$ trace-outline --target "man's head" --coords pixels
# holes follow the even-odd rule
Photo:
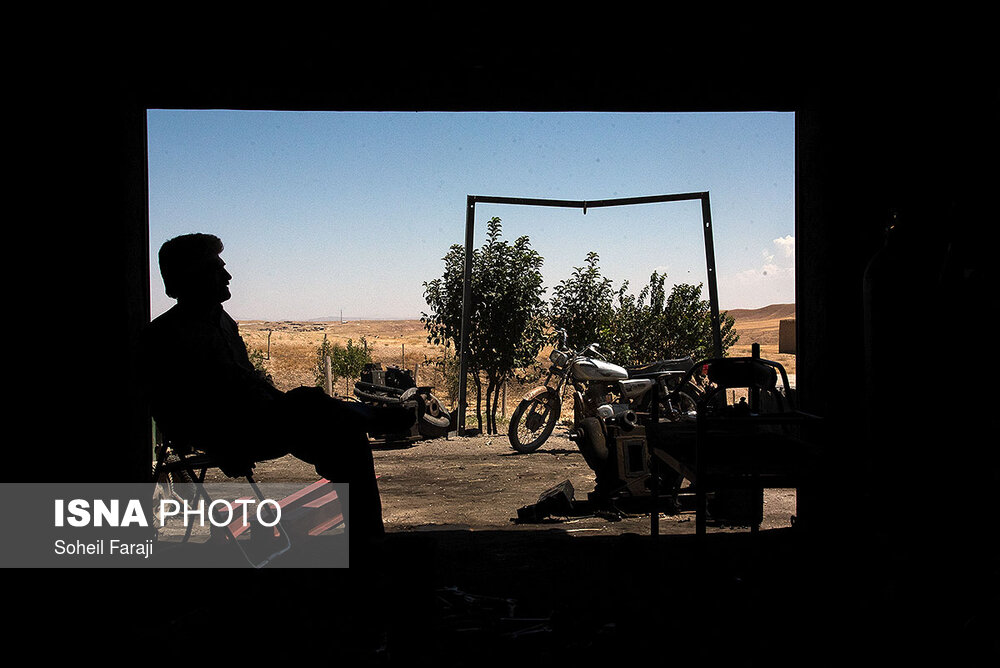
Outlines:
[[[232,276],[224,269],[225,265],[220,256],[224,248],[220,239],[213,235],[196,233],[176,237],[165,242],[160,248],[158,257],[160,269],[167,295],[180,301],[222,303],[231,297],[228,284]]]

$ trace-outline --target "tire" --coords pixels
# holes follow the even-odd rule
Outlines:
[[[508,432],[509,441],[513,449],[521,453],[529,453],[538,449],[552,433],[560,412],[559,408],[559,397],[553,392],[546,392],[533,398],[522,400],[512,415]]]
[[[418,411],[420,418],[418,425],[419,433],[426,438],[440,438],[446,436],[451,428],[451,414],[443,408],[438,399],[430,392],[417,396],[418,404]]]
[[[695,397],[699,396],[691,386],[686,386],[678,392],[679,401],[671,407],[664,401],[660,407],[660,417],[666,419],[671,422],[692,422],[696,420],[697,404]]]
[[[388,405],[399,405],[403,403],[403,401],[400,397],[383,394],[368,393],[355,387],[354,394],[360,401],[368,403]]]

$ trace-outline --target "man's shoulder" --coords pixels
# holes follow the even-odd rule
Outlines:
[[[170,330],[184,324],[185,318],[182,310],[174,306],[152,320],[146,325],[145,330],[148,334],[154,334]]]
[[[197,317],[188,310],[176,305],[148,323],[143,331],[143,335],[147,342],[154,344],[163,344],[168,342],[173,346],[187,341],[194,342],[203,340],[211,337],[211,327],[202,319]]]

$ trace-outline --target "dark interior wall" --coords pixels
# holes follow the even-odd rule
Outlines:
[[[26,405],[47,407],[46,419],[34,421],[25,467],[5,469],[7,480],[78,479],[130,480],[146,471],[146,417],[135,390],[134,347],[137,330],[148,319],[144,145],[146,106],[318,109],[788,110],[797,112],[797,251],[798,367],[803,407],[828,418],[832,435],[845,454],[830,463],[831,471],[852,471],[836,483],[869,492],[883,479],[897,481],[900,493],[914,493],[912,459],[902,479],[885,434],[904,434],[923,456],[937,454],[925,437],[945,429],[943,419],[927,429],[927,407],[942,408],[940,391],[927,395],[928,371],[910,360],[933,357],[939,372],[965,355],[984,352],[983,329],[971,314],[988,296],[981,277],[988,259],[980,233],[993,223],[984,198],[995,170],[980,158],[991,157],[996,92],[990,81],[978,79],[983,63],[965,62],[956,70],[894,56],[890,66],[873,67],[858,56],[820,67],[810,47],[756,43],[756,49],[732,49],[702,61],[674,45],[649,45],[611,53],[576,46],[502,52],[486,49],[456,51],[440,46],[359,60],[357,52],[294,48],[250,55],[227,51],[138,59],[141,69],[113,57],[95,67],[69,68],[56,78],[32,77],[21,106],[25,129],[15,139],[23,145],[22,194],[35,209],[14,234],[11,247],[43,262],[39,273],[14,272],[10,285],[28,285],[10,303],[33,337],[10,374],[23,384]],[[895,277],[880,360],[888,371],[875,384],[865,373],[866,346],[863,277],[893,209],[911,232],[909,250]],[[903,306],[919,309],[944,344],[907,336]],[[82,471],[71,467],[80,447],[99,447],[103,465]],[[826,490],[827,512],[834,512],[838,491]],[[982,451],[965,445],[969,457]]]
[[[981,313],[996,301],[987,275],[996,249],[995,216],[988,198],[996,173],[995,85],[981,76],[977,61],[943,73],[921,68],[869,73],[869,77],[836,78],[811,92],[797,117],[797,276],[798,372],[804,408],[827,418],[834,455],[827,465],[832,478],[823,496],[829,521],[845,510],[845,498],[856,492],[901,534],[953,508],[941,483],[954,471],[966,476],[967,518],[981,517],[987,499],[976,494],[996,486],[996,455],[982,445],[981,433],[991,418],[984,412],[968,409],[986,395],[994,366]],[[954,397],[956,411],[942,406],[943,394]],[[886,250],[885,228],[894,226]]]

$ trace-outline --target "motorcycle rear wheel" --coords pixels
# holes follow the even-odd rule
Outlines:
[[[687,385],[678,392],[676,400],[669,404],[665,401],[660,403],[660,417],[671,422],[692,422],[696,420],[697,416],[697,400],[694,398],[698,396],[693,386]]]
[[[549,393],[545,393],[533,398],[522,400],[512,414],[508,432],[508,438],[513,449],[521,453],[529,453],[538,449],[547,439],[551,435],[559,415],[558,398]]]

